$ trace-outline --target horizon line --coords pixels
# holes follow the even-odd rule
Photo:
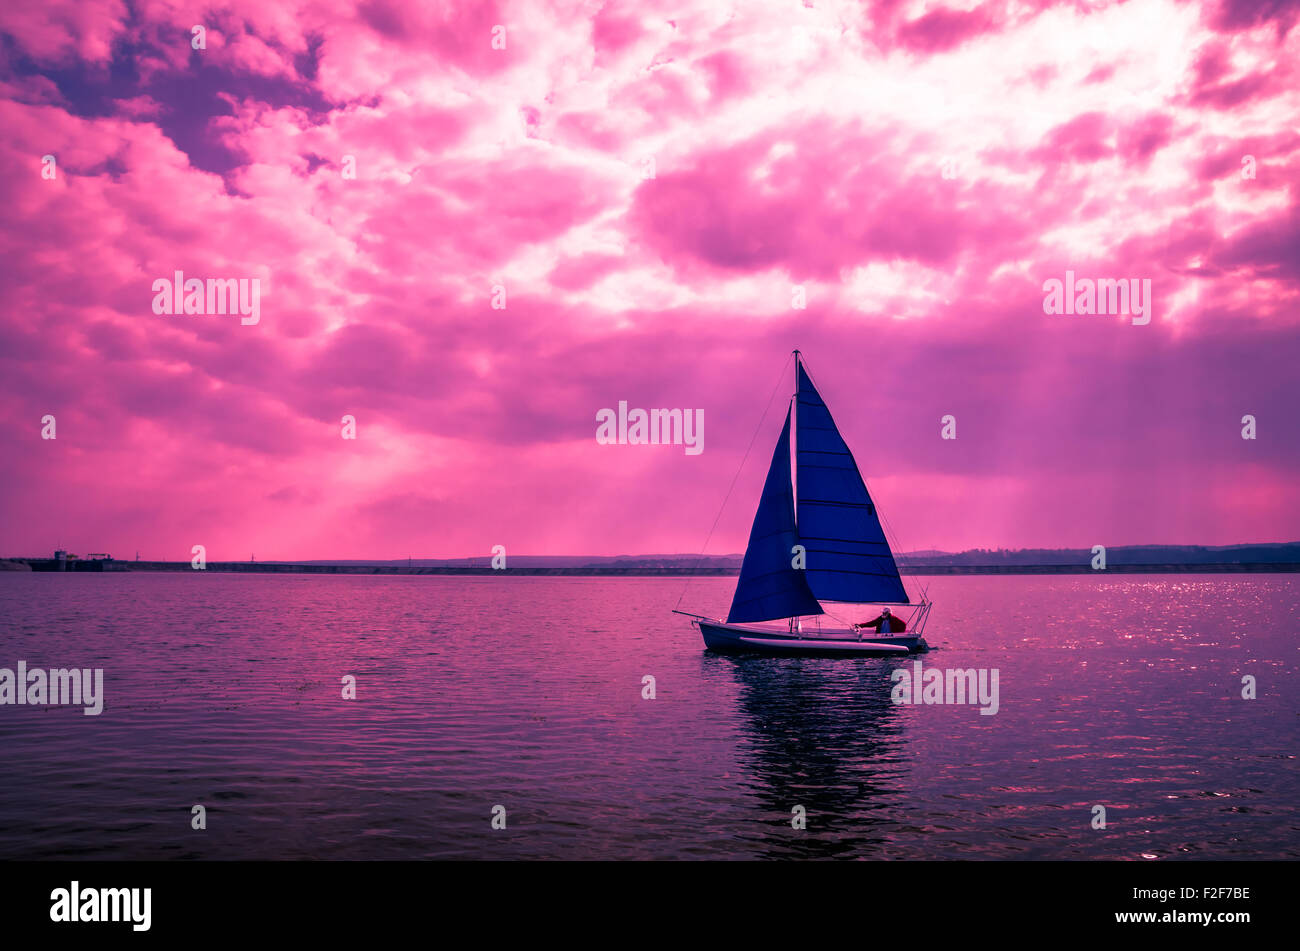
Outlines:
[[[355,557],[337,556],[293,559],[289,558],[265,558],[264,563],[298,564],[340,562],[469,561],[476,559],[491,559],[495,555],[490,551],[482,554],[447,556],[411,555],[391,557]],[[744,557],[744,551],[718,553],[666,552],[622,553],[613,555],[582,553],[506,554],[506,558],[597,558],[601,559],[690,558],[723,558]],[[1209,545],[1194,543],[1141,543],[1105,546],[1108,552],[1134,548],[1224,550],[1243,548],[1300,546],[1300,540],[1278,542],[1238,542],[1225,545]],[[892,553],[895,558],[921,554],[950,555],[993,552],[1017,553],[1043,551],[1091,551],[1092,546],[1039,546],[1012,548],[969,548],[957,550],[922,548]],[[26,559],[33,560],[50,558],[61,549],[55,548],[47,555],[0,555],[0,561]],[[109,554],[110,559],[116,561],[133,561],[139,556],[120,558]],[[142,561],[158,561],[171,559],[143,558]],[[255,560],[255,552],[251,552],[249,561]],[[79,558],[84,557],[74,552],[67,552]],[[220,559],[232,563],[242,563],[228,559]]]

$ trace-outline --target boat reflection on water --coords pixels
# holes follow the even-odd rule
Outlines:
[[[746,773],[742,781],[771,827],[762,830],[759,855],[776,858],[883,858],[906,807],[906,781],[910,769],[902,720],[890,699],[892,670],[906,662],[886,658],[849,660],[806,657],[775,658],[752,655],[721,655],[710,653],[703,655],[704,675],[711,680],[732,679],[738,688],[737,759]],[[806,829],[796,829],[792,825],[797,805],[806,812]]]

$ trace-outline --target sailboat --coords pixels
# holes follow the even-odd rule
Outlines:
[[[701,633],[707,647],[715,651],[794,655],[900,655],[928,650],[923,632],[932,604],[924,597],[914,604],[906,592],[876,508],[851,453],[795,349],[795,388],[765,481],[728,616],[723,620],[681,611]],[[837,614],[863,614],[863,608],[888,609],[894,621],[884,627],[906,626],[890,633],[855,626]]]

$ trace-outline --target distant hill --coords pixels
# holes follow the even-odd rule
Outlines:
[[[690,573],[695,565],[703,573],[738,571],[744,554],[704,555],[678,553],[606,556],[554,555],[507,555],[510,568],[546,570],[567,570],[600,567],[600,573]],[[1300,542],[1213,546],[1149,545],[1106,547],[1107,565],[1136,565],[1255,564],[1300,563]],[[1065,566],[1091,563],[1092,548],[974,549],[954,553],[937,550],[912,551],[895,555],[900,567],[985,566]],[[463,559],[409,559],[410,567],[487,567],[491,561],[490,553]],[[407,567],[408,559],[376,560],[330,560],[295,562],[301,564]]]
[[[1108,566],[1134,565],[1259,564],[1293,563],[1300,562],[1300,542],[1220,546],[1177,546],[1155,545],[1106,547],[1106,562]],[[1092,549],[1073,549],[976,549],[955,553],[929,551],[900,554],[896,559],[901,566],[945,566],[968,565],[993,566],[1027,566],[1070,565],[1091,562]]]

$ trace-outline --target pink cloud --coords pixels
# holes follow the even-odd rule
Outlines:
[[[519,553],[614,553],[695,550],[740,462],[774,383],[779,395],[754,446],[770,447],[784,396],[776,377],[790,348],[801,347],[905,546],[940,547],[1292,540],[1300,505],[1300,439],[1296,438],[1300,153],[1294,73],[1300,38],[1285,7],[1163,5],[1174,61],[1153,65],[1139,4],[805,7],[448,5],[234,3],[210,17],[214,40],[198,59],[171,5],[58,5],[3,14],[11,55],[0,76],[1,294],[0,515],[6,554],[54,547],[182,559],[200,541],[214,558],[391,557],[484,554],[498,542]],[[1043,282],[1066,274],[1153,281],[1152,324],[1044,315]],[[618,404],[705,409],[705,452],[596,444],[595,411]],[[197,277],[261,280],[261,320],[152,313],[153,281],[179,271]],[[755,448],[714,539],[719,552],[742,546],[763,466]],[[1105,61],[1082,61],[1051,47],[1053,36],[1085,37],[1105,25]],[[943,415],[957,415],[959,440],[937,438]],[[1258,417],[1260,438],[1239,438],[1244,413]],[[58,440],[39,438],[43,415],[58,417]],[[357,418],[358,440],[341,439],[342,416]],[[115,48],[135,70],[106,69]],[[491,47],[495,25],[505,26],[506,50]]]

